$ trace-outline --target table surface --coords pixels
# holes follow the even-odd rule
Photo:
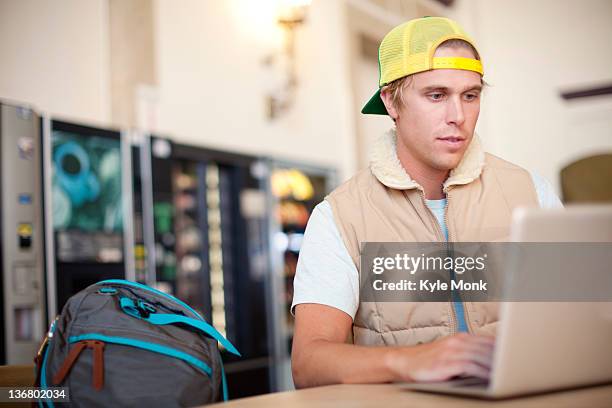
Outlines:
[[[409,407],[429,408],[460,407],[481,407],[485,406],[530,408],[535,407],[612,407],[612,384],[600,386],[570,390],[524,397],[495,401],[449,396],[406,390],[395,384],[381,384],[379,385],[334,385],[265,395],[233,400],[225,403],[210,405],[206,407],[231,408],[247,407],[251,408],[290,407],[294,408],[331,407],[374,407],[378,408]]]
[[[4,366],[0,366],[0,387],[21,386],[23,387],[28,386],[33,386],[35,381],[35,374],[34,365],[22,365]]]
[[[247,407],[252,408],[279,408],[289,407],[293,408],[330,407],[359,407],[392,408],[397,407],[442,408],[481,407],[485,406],[533,408],[538,407],[585,407],[594,408],[603,407],[612,408],[612,384],[594,387],[577,389],[497,401],[491,401],[426,393],[406,390],[395,384],[381,384],[377,385],[336,385],[285,392],[233,400],[226,403],[211,405],[206,407],[233,408]],[[0,366],[0,386],[24,386],[33,384],[34,378],[33,366]]]

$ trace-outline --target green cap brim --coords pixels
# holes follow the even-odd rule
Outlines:
[[[374,95],[366,104],[361,111],[362,114],[369,114],[388,115],[386,108],[380,96],[380,88]]]

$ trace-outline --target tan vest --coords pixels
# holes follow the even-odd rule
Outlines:
[[[360,273],[359,250],[361,242],[425,242],[444,241],[444,236],[432,212],[426,207],[423,189],[408,176],[397,157],[395,132],[389,131],[374,145],[369,169],[363,170],[333,191],[326,199],[332,207],[335,222],[353,262]],[[487,242],[508,240],[512,210],[518,206],[538,206],[537,194],[530,175],[526,170],[483,151],[478,138],[474,137],[461,162],[450,174],[443,187],[447,197],[446,222],[450,242]],[[413,345],[432,341],[439,337],[456,333],[457,321],[452,303],[427,302],[419,303],[361,302],[353,322],[353,337],[355,344],[372,345]],[[465,302],[464,306],[466,322],[471,333],[493,334],[498,320],[498,307],[497,303]]]

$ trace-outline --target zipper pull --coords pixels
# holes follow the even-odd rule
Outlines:
[[[93,387],[98,391],[102,390],[104,383],[104,361],[103,356],[104,346],[104,342],[96,340],[91,340],[87,341],[87,347],[92,348],[93,352],[93,368],[92,366],[93,374]]]
[[[79,342],[72,348],[59,369],[53,378],[53,383],[57,385],[61,384],[70,371],[77,359],[85,348],[91,348],[93,351],[92,384],[95,389],[99,391],[103,388],[104,380],[104,363],[103,358],[104,342],[96,340],[85,340]]]
[[[86,346],[86,342],[78,342],[70,351],[64,360],[60,368],[53,377],[53,382],[56,386],[62,383],[76,361],[80,354]]]

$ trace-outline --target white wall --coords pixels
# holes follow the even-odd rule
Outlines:
[[[356,170],[356,98],[361,98],[362,90],[351,85],[350,37],[345,4],[367,3],[354,0],[313,0],[306,25],[297,30],[297,50],[299,87],[295,107],[273,123],[266,119],[264,100],[270,74],[263,66],[262,58],[281,46],[281,34],[274,22],[275,0],[174,1],[154,0],[156,61],[159,102],[157,124],[162,133],[184,142],[258,154],[269,154],[338,167],[343,180]],[[560,90],[612,79],[612,49],[608,43],[612,35],[612,3],[608,0],[457,0],[447,15],[457,18],[478,41],[485,61],[486,79],[494,86],[486,91],[478,130],[490,151],[542,174],[556,185],[559,168],[582,155],[612,149],[612,104],[610,96],[566,103],[558,95]],[[0,97],[25,101],[59,116],[95,123],[110,124],[108,5],[105,0],[0,0]],[[432,0],[420,0],[420,4],[433,4]]]
[[[342,0],[313,0],[306,24],[297,30],[297,51],[299,85],[295,105],[287,114],[272,122],[267,119],[264,98],[269,85],[270,72],[263,67],[262,59],[282,46],[282,34],[274,21],[277,0],[230,0],[218,1],[184,0],[180,1],[158,0],[154,2],[156,59],[158,98],[156,129],[178,141],[256,154],[274,155],[339,168],[341,180],[353,173],[355,166],[352,114],[343,4]],[[0,0],[0,97],[25,102],[59,117],[105,126],[111,125],[108,5],[106,0],[60,0],[49,2],[30,0]]]
[[[287,114],[272,122],[267,119],[264,100],[269,74],[261,63],[265,56],[281,46],[282,35],[274,22],[275,1],[228,0],[217,1],[183,0],[179,2],[168,0],[156,0],[156,18],[159,101],[159,130],[176,136],[177,140],[190,143],[259,154],[269,154],[336,167],[341,170],[341,179],[354,171],[354,145],[347,52],[342,46],[346,40],[343,2],[339,0],[313,0],[306,24],[298,29],[296,41],[297,71],[299,86],[295,105]]]
[[[359,147],[357,150],[357,167],[360,169],[366,168],[369,164],[371,148],[377,140],[387,131],[393,127],[393,123],[389,116],[356,114],[356,119],[359,132],[355,135],[358,139]],[[356,109],[361,109],[372,96],[376,90],[378,74],[378,61],[363,57],[356,61],[355,71],[357,88],[355,90],[355,94],[357,101],[361,101],[361,106],[356,106]]]
[[[31,104],[38,108],[57,115],[85,121],[107,124],[110,118],[108,61],[107,4],[105,0],[60,0],[46,1],[24,0],[0,0],[0,98],[6,98]]]
[[[566,102],[559,97],[560,90],[580,88],[612,82],[612,48],[609,43],[612,38],[612,3],[608,0],[516,0],[512,1],[494,0],[459,0],[453,14],[475,38],[483,55],[486,80],[493,85],[485,92],[479,130],[487,148],[500,156],[538,172],[558,187],[558,175],[561,168],[573,160],[595,152],[612,151],[612,97],[608,96]]]
[[[381,3],[390,6],[386,9],[366,0],[346,0],[346,6],[348,21],[348,29],[349,41],[347,45],[353,52],[349,55],[352,80],[352,95],[353,99],[352,114],[354,129],[352,136],[356,142],[355,151],[356,169],[368,168],[372,146],[384,133],[393,127],[393,122],[388,116],[376,115],[365,115],[360,113],[362,108],[378,88],[378,44],[390,29],[407,19],[407,10],[402,10],[399,3],[386,1]]]

